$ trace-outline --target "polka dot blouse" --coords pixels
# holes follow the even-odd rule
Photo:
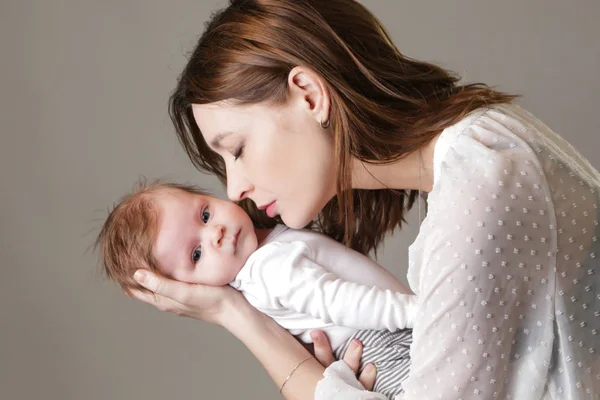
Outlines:
[[[409,252],[408,281],[419,299],[411,354],[412,362],[410,374],[403,384],[405,392],[397,399],[600,399],[600,174],[573,148],[541,122],[516,105],[501,105],[474,111],[458,123],[444,130],[435,146],[434,159],[434,187],[428,198],[428,213]],[[382,395],[364,391],[344,364],[338,361],[327,369],[316,390],[316,399],[385,399]]]

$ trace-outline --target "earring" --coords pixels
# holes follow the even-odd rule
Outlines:
[[[322,129],[326,129],[329,128],[331,123],[330,119],[327,119],[324,123],[322,119],[320,122],[319,122]]]

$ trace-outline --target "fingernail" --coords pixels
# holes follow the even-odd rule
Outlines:
[[[370,363],[365,367],[364,372],[369,374],[375,371],[375,367],[374,365]]]
[[[136,281],[141,284],[144,282],[147,276],[147,273],[144,271],[139,270],[135,272],[134,276],[133,276]]]
[[[352,351],[355,351],[359,349],[361,344],[361,343],[358,339],[354,339],[351,344],[351,347]]]

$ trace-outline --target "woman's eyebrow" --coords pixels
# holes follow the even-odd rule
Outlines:
[[[212,148],[221,148],[221,142],[227,137],[232,134],[234,133],[232,132],[226,131],[228,132],[222,132],[217,134],[210,144]]]

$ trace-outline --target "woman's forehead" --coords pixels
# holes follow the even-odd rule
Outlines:
[[[261,130],[270,125],[279,125],[286,120],[284,110],[271,105],[261,104],[244,105],[228,104],[222,102],[199,105],[193,105],[193,112],[196,123],[206,141],[212,149],[217,149],[219,144],[229,135]]]
[[[193,114],[196,122],[202,131],[212,136],[215,136],[225,130],[230,130],[242,121],[252,118],[257,113],[249,113],[247,110],[234,105],[221,103],[208,103],[210,104],[196,105],[192,105]]]
[[[237,117],[253,117],[259,114],[276,111],[276,106],[261,103],[249,104],[241,104],[228,100],[213,103],[201,104],[193,104],[192,109],[195,117],[228,118],[234,115]]]

